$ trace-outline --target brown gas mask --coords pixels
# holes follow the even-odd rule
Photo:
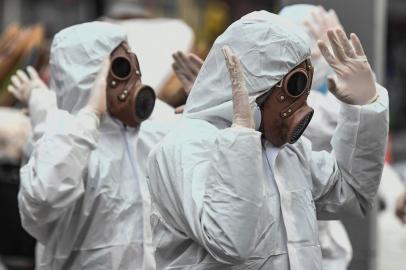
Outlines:
[[[152,88],[141,83],[141,73],[137,56],[131,52],[127,43],[123,42],[110,54],[111,63],[110,70],[107,79],[107,108],[109,112],[113,117],[118,119],[126,125],[133,127],[139,126],[141,122],[147,119],[151,114],[154,108],[156,96],[154,91]]]
[[[269,91],[263,95],[259,96],[256,101],[261,111],[261,123],[259,131],[261,131],[264,137],[275,146],[279,147],[287,143],[293,144],[299,139],[308,125],[312,117],[314,112],[312,108],[308,106],[307,101],[312,82],[313,74],[313,66],[308,58],[294,68],[276,85]]]

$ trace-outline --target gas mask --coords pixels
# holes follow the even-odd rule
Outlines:
[[[123,42],[110,54],[111,64],[107,80],[107,108],[109,112],[113,117],[118,119],[126,125],[133,127],[138,127],[142,121],[146,120],[151,114],[154,108],[156,96],[154,91],[152,88],[141,83],[141,73],[137,56],[131,52],[127,43]]]
[[[313,72],[313,66],[308,58],[294,68],[279,81],[271,90],[255,99],[261,111],[261,124],[259,130],[267,140],[271,142],[274,146],[279,147],[287,143],[293,144],[299,139],[308,125],[312,117],[314,112],[312,108],[308,106],[307,101],[312,82]]]

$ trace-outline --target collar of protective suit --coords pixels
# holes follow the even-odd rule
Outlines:
[[[217,38],[200,71],[187,102],[184,115],[189,118],[201,119],[206,120],[220,128],[225,128],[231,126],[232,114],[232,97],[231,82],[221,48],[225,45],[230,45],[241,62],[252,108],[255,107],[255,98],[273,87],[289,71],[298,64],[310,56],[310,51],[308,45],[308,37],[293,24],[277,15],[264,11],[257,11],[249,14],[234,23],[221,35]]]

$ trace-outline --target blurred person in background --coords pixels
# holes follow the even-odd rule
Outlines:
[[[316,210],[319,217],[330,219],[336,217],[336,212],[347,211],[362,215],[371,207],[380,179],[388,128],[388,100],[386,91],[375,83],[371,69],[357,37],[351,34],[351,46],[343,31],[329,31],[329,38],[334,54],[330,52],[324,41],[319,44],[324,56],[337,75],[334,86],[330,89],[343,103],[340,123],[334,137],[334,155],[326,152],[312,152],[310,142],[303,138],[293,144],[279,144],[275,139],[276,129],[266,126],[276,123],[268,118],[272,114],[261,110],[274,108],[267,102],[280,97],[271,94],[279,89],[290,71],[294,72],[299,64],[310,56],[307,37],[295,26],[275,15],[262,11],[249,14],[233,24],[216,40],[197,77],[187,102],[184,115],[178,126],[155,148],[148,160],[148,177],[153,209],[151,220],[155,250],[155,256],[158,269],[186,267],[192,269],[322,269],[316,221]],[[231,81],[228,80],[226,63],[222,61],[222,47],[229,67]],[[261,133],[254,130],[262,130],[264,138],[261,145]],[[357,153],[349,154],[355,144]],[[235,54],[223,45],[232,46]],[[370,143],[365,144],[364,133]],[[359,132],[354,131],[354,126],[359,126]],[[369,169],[371,162],[375,163],[373,169]],[[377,128],[366,131],[372,125]],[[311,75],[307,84],[310,89]],[[299,126],[303,129],[308,123]],[[301,170],[302,165],[308,169]]]
[[[178,91],[180,86],[173,77],[173,73],[171,67],[172,60],[171,56],[174,51],[179,50],[188,52],[194,50],[194,34],[191,28],[183,20],[179,19],[155,16],[142,1],[136,1],[121,0],[110,3],[107,7],[106,16],[101,18],[104,21],[119,25],[125,29],[128,37],[128,41],[133,50],[138,52],[137,54],[138,58],[143,65],[143,81],[154,89],[159,98],[172,106],[177,106],[186,99],[186,95],[184,91]]]
[[[118,45],[127,40],[126,33],[121,27],[106,23],[92,22],[67,28],[56,35],[52,44],[51,55],[51,88],[56,94],[57,104],[50,102],[44,112],[46,120],[37,135],[30,161],[21,170],[21,187],[19,195],[19,207],[24,228],[41,243],[37,265],[37,269],[154,269],[154,264],[143,247],[148,238],[148,230],[144,230],[146,220],[150,216],[144,206],[149,202],[145,186],[141,180],[144,174],[142,165],[150,148],[163,133],[167,124],[177,119],[172,108],[159,101],[152,115],[150,123],[142,123],[146,128],[142,131],[125,125],[106,112],[106,77],[109,72],[109,63],[102,64],[104,58],[108,56]],[[35,108],[39,107],[40,100],[34,98],[47,96],[52,99],[52,94],[41,81],[33,69],[28,67],[28,74],[18,71],[9,90],[18,98],[28,104],[32,118],[36,118]],[[88,54],[88,50],[92,50],[92,54]]]
[[[7,137],[2,139],[2,147],[13,145],[14,149],[18,150],[18,158],[1,158],[0,163],[1,168],[0,191],[1,206],[0,217],[1,222],[0,227],[0,257],[2,257],[5,265],[11,269],[15,270],[24,269],[33,269],[34,265],[34,259],[35,239],[22,229],[18,208],[17,194],[19,189],[20,181],[19,171],[21,164],[26,159],[26,155],[29,150],[26,143],[31,140],[32,134],[28,119],[23,113],[18,110],[23,105],[12,94],[7,91],[7,87],[10,82],[15,79],[12,75],[20,66],[32,65],[41,70],[41,74],[45,74],[45,68],[47,65],[48,53],[47,44],[44,38],[44,27],[40,24],[21,27],[19,24],[9,24],[0,37],[0,87],[1,125],[1,131],[3,135],[7,133]],[[22,140],[21,130],[27,130],[26,136]]]
[[[317,91],[311,91],[309,98],[309,104],[316,109],[312,120],[304,134],[308,138],[312,141],[313,149],[318,151],[325,150],[330,152],[332,149],[331,140],[338,124],[340,101],[331,94],[328,90],[328,78],[334,76],[332,70],[324,59],[317,45],[317,40],[327,40],[326,33],[328,29],[343,28],[334,10],[325,11],[324,7],[304,4],[286,6],[279,14],[295,22],[302,27],[304,31],[308,33],[312,50],[312,63],[315,69],[315,74],[312,89]],[[325,269],[346,269],[351,260],[352,253],[351,244],[343,226],[340,221],[320,221],[319,224],[321,245],[323,254],[323,264]],[[386,158],[379,191],[380,199],[379,201],[384,208],[392,199],[386,196],[392,196],[391,186],[398,186],[401,180]],[[388,143],[387,155],[390,159],[390,146]]]
[[[24,157],[24,148],[27,140],[30,135],[31,126],[28,118],[18,109],[1,107],[0,112],[0,208],[0,269],[33,269],[34,265],[34,252],[35,240],[23,230],[18,212],[17,201],[17,196],[18,188],[20,183],[19,170],[21,162]]]

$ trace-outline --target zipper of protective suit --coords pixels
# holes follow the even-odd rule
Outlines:
[[[272,176],[274,179],[277,190],[276,190],[279,195],[280,204],[281,210],[281,217],[286,235],[287,241],[287,245],[286,247],[288,252],[290,267],[290,269],[298,269],[298,268],[294,266],[296,265],[293,261],[292,255],[291,248],[289,245],[289,240],[287,233],[288,228],[286,228],[285,215],[284,217],[285,214],[283,210],[284,206],[283,196],[285,196],[280,192],[284,193],[286,192],[283,185],[280,183],[277,175],[276,168],[276,161],[279,154],[280,149],[275,156],[276,157],[270,159],[268,155],[268,154],[271,155],[269,151],[267,151],[266,147],[262,146],[265,151],[265,154],[266,160],[270,168]]]
[[[137,180],[138,178],[137,171],[134,164],[135,164],[135,162],[133,158],[133,150],[129,143],[128,139],[127,135],[128,137],[127,131],[126,133],[127,128],[124,124],[122,129],[122,134],[124,138],[126,149],[127,154],[129,157],[129,158],[131,165],[130,164],[134,177],[134,181],[137,181],[138,190],[140,193],[141,198],[142,198],[141,193],[141,186],[140,188],[139,183]]]

